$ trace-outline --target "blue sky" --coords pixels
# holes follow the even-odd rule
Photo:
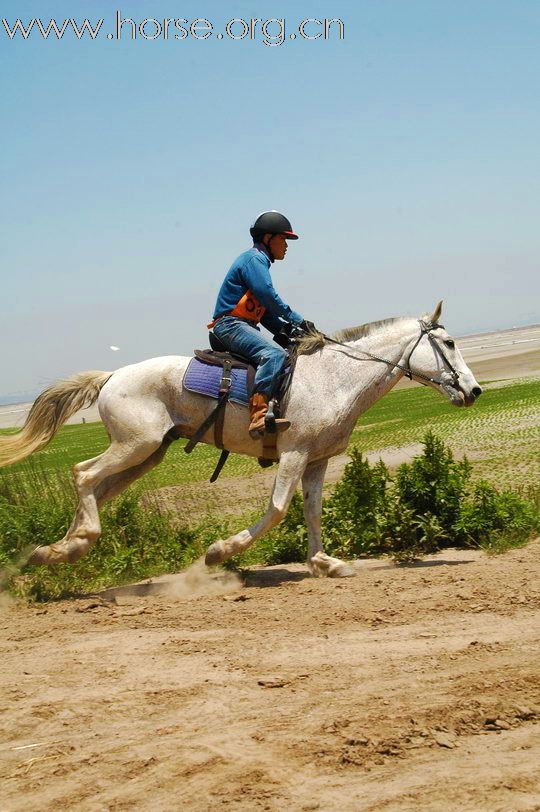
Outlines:
[[[259,212],[273,207],[285,212],[302,237],[272,272],[281,298],[326,331],[396,314],[420,314],[445,298],[444,322],[454,334],[539,322],[539,275],[540,3],[522,1],[358,0],[354,2],[151,2],[125,3],[3,3],[0,14],[7,22],[89,17],[105,19],[97,40],[43,40],[35,29],[26,41],[9,39],[0,23],[2,126],[0,130],[0,205],[1,341],[0,396],[26,397],[56,378],[87,368],[108,369],[157,355],[187,354],[206,343],[206,329],[221,280],[235,256],[249,245],[248,226]],[[286,40],[280,47],[267,47],[260,41],[131,39],[106,40],[114,29],[117,8],[124,18],[207,18],[219,32],[231,18],[285,18],[287,35],[305,18],[341,18],[346,31],[342,42],[333,29],[329,41]]]

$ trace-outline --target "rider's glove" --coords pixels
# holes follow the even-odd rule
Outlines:
[[[307,320],[303,320],[299,326],[305,333],[318,332],[317,328],[313,322]]]
[[[282,331],[274,335],[273,340],[284,349],[288,349],[291,344],[291,337]]]
[[[290,322],[283,322],[283,326],[279,333],[274,335],[274,341],[284,348],[287,349],[293,345],[297,339],[303,336],[305,332],[301,325]]]

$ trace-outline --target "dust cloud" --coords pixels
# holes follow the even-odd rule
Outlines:
[[[161,584],[160,594],[170,598],[182,598],[196,596],[225,595],[239,590],[242,586],[242,581],[238,575],[232,572],[221,570],[217,572],[210,572],[205,564],[203,555],[185,570],[175,576],[170,580]]]

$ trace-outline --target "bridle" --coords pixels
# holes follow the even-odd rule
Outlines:
[[[410,364],[412,356],[418,346],[424,335],[427,335],[430,342],[435,351],[440,357],[446,365],[448,374],[451,376],[451,383],[456,386],[460,377],[458,372],[449,360],[441,346],[431,334],[433,330],[440,328],[445,329],[442,324],[429,322],[419,319],[420,328],[420,333],[412,348],[408,354],[405,364],[395,363],[375,355],[367,351],[356,347],[352,348],[349,345],[331,338],[331,337],[324,335],[325,340],[331,343],[344,347],[350,352],[354,350],[360,351],[370,359],[384,363],[391,367],[400,369],[408,379],[413,380],[413,378],[424,385],[432,384],[441,385],[445,383],[441,378],[436,378],[425,375],[422,373],[413,371]],[[359,360],[369,360],[366,358],[360,358],[352,353],[351,357],[355,357]]]

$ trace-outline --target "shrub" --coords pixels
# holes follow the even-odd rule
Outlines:
[[[456,524],[456,532],[463,536],[466,542],[479,544],[488,548],[503,548],[509,546],[503,542],[503,538],[527,538],[531,532],[538,528],[538,506],[531,502],[526,501],[516,493],[509,491],[497,492],[488,482],[482,481],[475,485],[469,498],[462,506],[461,513]]]
[[[385,518],[390,507],[388,489],[390,479],[388,470],[382,461],[371,467],[356,448],[351,450],[351,462],[346,466],[342,479],[336,486],[331,496],[324,500],[322,522],[325,545],[330,553],[347,557],[369,554],[379,550],[383,541]]]
[[[403,464],[398,467],[396,474],[394,498],[398,504],[409,507],[413,515],[416,525],[415,538],[416,542],[424,542],[427,547],[444,546],[459,544],[463,540],[457,527],[471,474],[471,466],[466,457],[460,462],[454,461],[451,450],[438,438],[432,432],[428,432],[423,439],[424,451],[409,464]]]
[[[500,492],[486,482],[471,483],[472,467],[468,460],[455,461],[451,450],[430,431],[424,438],[422,455],[399,467],[393,480],[382,461],[371,467],[357,449],[353,449],[342,478],[330,496],[323,501],[322,525],[325,548],[329,553],[344,557],[389,553],[400,561],[406,561],[448,546],[480,546],[496,551],[524,543],[539,526],[538,494],[528,493],[525,500],[522,495],[509,491]],[[284,563],[305,558],[306,553],[306,529],[301,512],[302,502],[297,494],[283,523],[261,544],[264,560],[268,563]]]
[[[31,461],[24,474],[20,472],[7,474],[0,470],[0,566],[5,566],[16,557],[23,556],[27,548],[63,537],[68,527],[76,505],[76,497],[71,479],[65,474],[60,473],[53,476]]]

